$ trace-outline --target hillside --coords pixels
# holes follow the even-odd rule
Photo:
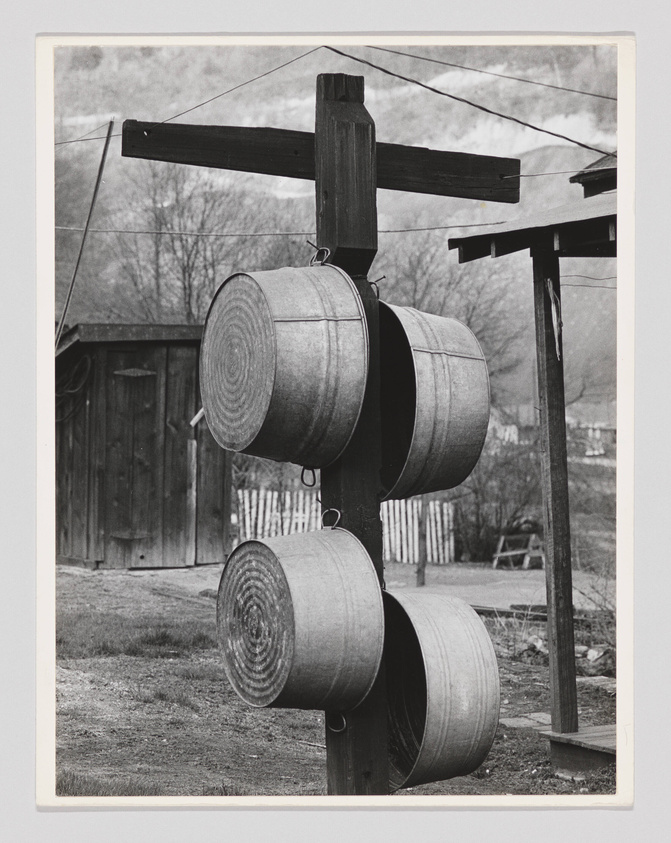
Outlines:
[[[378,192],[379,230],[478,224],[506,220],[582,198],[582,188],[569,183],[570,174],[594,160],[599,154],[436,94],[323,48],[249,84],[242,84],[309,51],[313,47],[99,47],[57,48],[55,67],[56,140],[76,138],[114,117],[119,131],[122,119],[164,120],[211,98],[210,102],[177,118],[179,122],[271,126],[310,131],[314,125],[314,79],[319,72],[348,72],[366,76],[366,106],[375,120],[378,140],[521,158],[523,178],[519,206],[383,191]],[[343,50],[438,89],[599,148],[614,149],[616,110],[613,101],[515,81],[505,75],[612,96],[615,92],[615,50],[608,47],[392,47],[405,53],[432,58],[433,62],[354,45]],[[615,369],[615,292],[567,284],[592,284],[615,275],[615,262],[606,260],[562,261],[565,285],[563,314],[569,393],[588,388],[612,394]],[[229,231],[308,231],[314,228],[314,187],[310,182],[207,171],[198,175],[208,190],[245,198],[221,224]],[[91,234],[67,322],[145,319],[121,270],[128,255],[142,256],[148,236]],[[532,401],[533,322],[530,261],[527,254],[478,261],[477,271],[505,286],[506,301],[495,317],[527,331],[520,370],[501,379],[513,402]],[[149,192],[147,163],[121,158],[119,138],[112,143],[93,225],[98,228],[151,229],[151,216],[142,219],[141,211]],[[389,301],[403,301],[403,278],[397,274],[409,255],[432,251],[431,283],[438,286],[459,271],[456,254],[446,249],[447,236],[470,231],[466,228],[426,233],[380,234],[379,253],[371,272],[388,275],[380,288]],[[56,147],[57,225],[77,227],[84,223],[100,153],[99,141]],[[231,245],[217,277],[228,271],[306,262],[311,254],[304,235],[290,238],[238,238]],[[57,232],[57,314],[62,306],[79,242],[78,232]],[[479,73],[435,62],[449,62],[488,71]]]

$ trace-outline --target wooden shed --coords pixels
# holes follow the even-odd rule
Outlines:
[[[197,368],[202,326],[79,324],[63,334],[56,356],[56,490],[57,560],[97,568],[137,568],[178,567],[223,562],[228,554],[231,495],[231,457],[215,443],[204,419],[194,426],[190,423],[201,406]]]

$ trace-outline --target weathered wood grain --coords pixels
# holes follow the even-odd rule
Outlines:
[[[197,457],[197,499],[196,522],[196,564],[210,564],[223,562],[231,552],[230,518],[232,491],[232,463],[231,454],[219,447],[207,426],[206,419],[202,419],[196,427]]]
[[[127,119],[123,124],[122,156],[179,163],[309,180],[315,180],[315,134],[274,128],[236,127],[143,122]],[[446,151],[387,143],[376,143],[377,165],[373,171],[379,188],[507,203],[519,203],[520,185],[520,159]]]
[[[93,361],[93,380],[91,398],[92,409],[90,458],[89,467],[89,499],[88,552],[90,559],[100,563],[104,560],[105,537],[105,507],[104,494],[105,482],[106,392],[105,379],[107,352],[103,346],[91,350]]]
[[[576,732],[578,727],[573,615],[567,455],[562,341],[559,335],[559,356],[553,321],[553,300],[560,305],[560,279],[558,258],[549,249],[532,251],[541,444],[541,464],[544,510],[548,636],[552,730],[559,732]],[[548,281],[553,291],[552,299],[548,290]]]
[[[317,245],[331,250],[330,262],[342,268],[351,275],[365,276],[377,252],[376,167],[375,124],[363,105],[363,77],[354,77],[341,74],[321,74],[317,81],[315,148],[317,235]]]
[[[195,524],[189,547],[189,535],[190,519],[195,519],[195,501],[190,501],[191,471],[189,448],[194,434],[189,423],[197,409],[196,383],[197,349],[194,345],[173,344],[167,347],[167,373],[164,430],[164,483],[162,491],[163,501],[163,565],[171,567],[194,564]],[[191,492],[195,496],[195,483]]]
[[[163,565],[163,474],[164,418],[167,350],[165,346],[109,352],[107,356],[107,447],[105,480],[106,528],[105,566],[118,568],[159,567]],[[122,374],[132,369],[145,369],[148,374],[140,377]]]
[[[362,300],[368,326],[370,347],[369,374],[359,423],[347,448],[339,459],[321,472],[322,508],[337,508],[341,513],[340,525],[360,539],[372,560],[381,583],[383,576],[382,549],[382,523],[380,517],[380,397],[379,310],[378,301],[365,277],[377,250],[377,226],[375,192],[375,138],[373,122],[363,106],[364,91],[363,78],[333,73],[318,76],[315,143],[317,215],[317,244],[331,249],[331,261],[352,274]],[[363,704],[346,714],[346,727],[340,731],[341,716],[339,712],[326,712],[327,780],[329,794],[385,794],[389,792],[386,691],[383,664],[373,689]]]

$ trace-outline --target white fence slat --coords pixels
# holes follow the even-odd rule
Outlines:
[[[409,515],[409,501],[406,499],[402,501],[402,511],[403,513],[401,522],[403,550],[403,560],[405,564],[410,564],[410,527],[408,513]]]
[[[445,539],[444,516],[443,505],[439,502],[437,502],[437,516],[436,523],[437,541],[439,552],[437,562],[440,564],[446,564],[445,551]]]
[[[425,497],[412,499],[386,501],[382,503],[380,515],[383,529],[383,557],[386,562],[397,561],[406,564],[418,564],[420,552],[420,531],[423,525],[426,532],[426,560],[428,564],[444,565],[454,561],[454,517],[452,503]],[[277,491],[268,489],[243,489],[237,491],[238,541],[242,541],[292,533],[319,530],[321,526],[321,508],[316,490]]]
[[[451,501],[445,504],[447,510],[448,520],[448,530],[449,562],[455,562],[455,541],[454,518],[454,507]]]

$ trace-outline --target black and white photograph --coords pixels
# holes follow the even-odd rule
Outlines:
[[[633,37],[624,35],[352,36],[68,36],[38,37],[38,247],[38,341],[40,345],[43,527],[38,540],[38,804],[44,806],[201,806],[630,807],[633,797],[632,585],[633,581]]]

